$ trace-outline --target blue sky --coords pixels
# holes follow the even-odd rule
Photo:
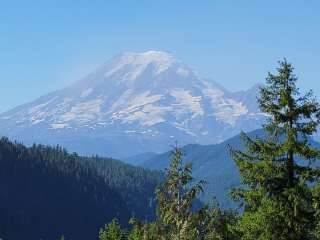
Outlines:
[[[145,51],[151,49],[169,51],[196,69],[203,75],[234,91],[248,88],[253,84],[264,81],[267,71],[272,70],[277,66],[277,61],[285,57],[294,64],[300,80],[299,84],[303,90],[312,89],[320,96],[320,1],[316,0],[300,1],[302,0],[234,1],[223,0],[193,1],[165,0],[157,1],[129,0],[125,1],[85,0],[70,1],[62,0],[43,1],[41,0],[0,1],[0,112],[20,104],[24,103],[53,90],[61,88],[78,79],[114,55],[124,51]]]

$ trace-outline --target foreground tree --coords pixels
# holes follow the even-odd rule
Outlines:
[[[318,184],[314,189],[313,194],[314,199],[314,203],[313,205],[315,210],[315,214],[316,226],[314,230],[314,235],[315,239],[320,239],[320,185]]]
[[[277,75],[268,74],[266,86],[261,88],[259,103],[261,111],[269,116],[268,122],[263,126],[267,136],[253,139],[243,133],[243,138],[246,145],[246,151],[231,149],[231,153],[237,164],[244,187],[233,190],[232,196],[243,204],[244,210],[241,220],[237,226],[242,235],[242,239],[278,239],[313,239],[313,232],[316,226],[315,198],[312,193],[313,187],[319,180],[319,170],[314,166],[314,162],[319,158],[319,151],[309,143],[309,136],[315,132],[319,123],[320,108],[311,91],[302,96],[296,86],[297,78],[294,74],[292,65],[285,60],[280,63]]]
[[[204,182],[202,181],[192,185],[194,179],[191,175],[191,164],[182,165],[182,150],[176,147],[173,152],[172,158],[170,166],[166,171],[166,180],[162,187],[157,190],[157,197],[159,206],[158,213],[160,222],[164,224],[169,231],[170,239],[174,240],[195,239],[201,239],[201,233],[195,224],[197,221],[201,221],[201,214],[192,211],[192,205],[198,196],[203,190]]]
[[[211,205],[201,203],[198,199],[199,195],[203,192],[204,181],[200,181],[196,182],[192,176],[192,169],[191,164],[183,164],[182,159],[183,154],[181,149],[175,147],[172,153],[172,157],[170,165],[165,174],[165,181],[156,191],[158,203],[157,218],[156,222],[144,224],[134,218],[131,222],[134,227],[130,234],[128,239],[133,240],[139,239],[144,240],[206,240],[239,239],[235,235],[232,227],[237,220],[237,216],[234,211],[227,210],[223,212],[217,204]]]
[[[121,229],[121,227],[117,219],[113,219],[112,222],[107,225],[99,231],[99,240],[122,240],[126,239],[125,236],[125,231]]]

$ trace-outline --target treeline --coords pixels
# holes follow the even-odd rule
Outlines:
[[[28,148],[21,144],[12,142],[5,138],[0,138],[0,239],[56,239],[62,234],[71,239],[91,239],[95,237],[100,226],[114,217],[118,218],[123,226],[127,226],[130,218],[135,217],[147,220],[153,220],[155,216],[154,190],[161,180],[163,176],[157,172],[147,171],[141,168],[133,167],[116,160],[96,157],[81,157],[76,154],[70,154],[64,149],[60,147],[52,147],[37,145]]]
[[[204,182],[197,182],[192,178],[191,165],[182,165],[182,151],[177,147],[173,152],[170,167],[166,170],[165,181],[157,190],[157,198],[158,204],[156,221],[148,222],[131,219],[132,229],[128,231],[121,228],[116,219],[100,230],[99,235],[99,240],[245,240],[316,240],[320,238],[320,170],[315,163],[320,159],[320,152],[309,143],[308,139],[317,129],[320,119],[320,107],[311,91],[302,96],[296,86],[297,79],[293,72],[293,67],[285,60],[280,63],[277,75],[269,73],[265,86],[261,88],[259,103],[261,111],[269,116],[268,122],[263,126],[266,133],[266,137],[253,139],[243,133],[243,140],[246,146],[245,151],[240,150],[230,147],[230,153],[237,165],[243,184],[237,188],[231,189],[231,198],[239,204],[239,208],[235,210],[221,210],[217,204],[208,204],[196,210],[192,207],[195,200],[203,190]]]

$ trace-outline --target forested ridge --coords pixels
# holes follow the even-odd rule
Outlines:
[[[230,154],[229,147],[230,146],[236,149],[244,151],[245,149],[245,144],[242,138],[242,133],[236,136],[218,144],[210,145],[189,144],[180,148],[184,152],[183,161],[186,162],[192,163],[192,173],[195,178],[202,179],[208,182],[204,189],[204,194],[201,195],[201,200],[206,202],[211,200],[214,196],[218,201],[221,207],[225,209],[236,206],[235,202],[230,198],[229,193],[232,188],[240,185],[240,177],[237,165]],[[145,160],[142,163],[138,162],[139,165],[149,169],[162,171],[166,169],[170,162],[171,153],[169,150],[168,152],[159,154],[153,154],[150,158]],[[246,133],[251,139],[255,139],[259,138],[266,139],[266,133],[262,128],[254,131]],[[320,149],[320,143],[313,140],[313,138],[309,136],[308,141],[313,147]],[[295,160],[303,162],[298,155]],[[320,167],[320,162],[311,163]]]
[[[96,236],[99,228],[105,222],[115,217],[119,218],[121,223],[126,226],[130,218],[135,216],[144,219],[153,219],[155,214],[154,190],[161,178],[160,173],[145,170],[125,164],[117,160],[95,157],[81,157],[76,154],[70,154],[60,147],[52,147],[37,145],[28,148],[21,144],[12,142],[5,138],[0,138],[0,236],[4,239],[55,239],[62,233],[71,239],[87,239]]]

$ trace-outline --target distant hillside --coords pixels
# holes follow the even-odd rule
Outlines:
[[[222,207],[229,207],[234,204],[230,199],[228,195],[230,188],[240,185],[240,180],[236,165],[229,155],[228,145],[238,149],[244,149],[240,135],[238,135],[230,139],[219,144],[209,145],[202,145],[194,144],[183,146],[184,158],[184,162],[191,162],[193,165],[193,174],[198,179],[205,179],[208,183],[206,190],[206,195],[202,198],[207,201],[214,197],[219,201]],[[163,170],[168,166],[170,157],[170,151],[162,154],[158,154],[146,160],[142,164],[137,164],[148,169],[159,170]],[[248,133],[252,138],[265,136],[262,129]],[[320,146],[319,143],[310,140],[313,145]]]
[[[54,148],[37,145],[27,148],[21,144],[11,142],[3,137],[0,141],[0,235],[2,239],[18,240],[25,239],[57,239],[59,235],[64,234],[67,239],[96,239],[99,228],[114,217],[118,218],[123,225],[127,224],[130,217],[135,216],[141,219],[153,219],[155,210],[154,201],[154,189],[161,179],[161,175],[156,172],[148,171],[138,167],[134,167],[115,160],[95,157],[89,158],[68,153],[59,147]]]
[[[153,158],[159,155],[156,153],[151,152],[147,152],[145,153],[144,153],[136,155],[126,158],[122,159],[122,161],[126,162],[126,163],[138,166],[142,164],[148,160]]]
[[[191,162],[193,165],[193,176],[197,179],[205,179],[208,183],[205,190],[206,194],[202,199],[209,201],[212,197],[216,197],[222,207],[228,207],[232,205],[232,201],[228,198],[228,193],[231,187],[238,186],[240,182],[239,177],[235,163],[231,160],[228,149],[228,145],[238,148],[242,148],[241,140],[239,135],[219,144],[209,145],[203,145],[193,144],[187,145],[182,148],[184,153],[184,162]],[[168,166],[171,153],[167,152],[162,154],[159,154],[145,161],[140,165],[148,169],[159,170],[163,170]]]

